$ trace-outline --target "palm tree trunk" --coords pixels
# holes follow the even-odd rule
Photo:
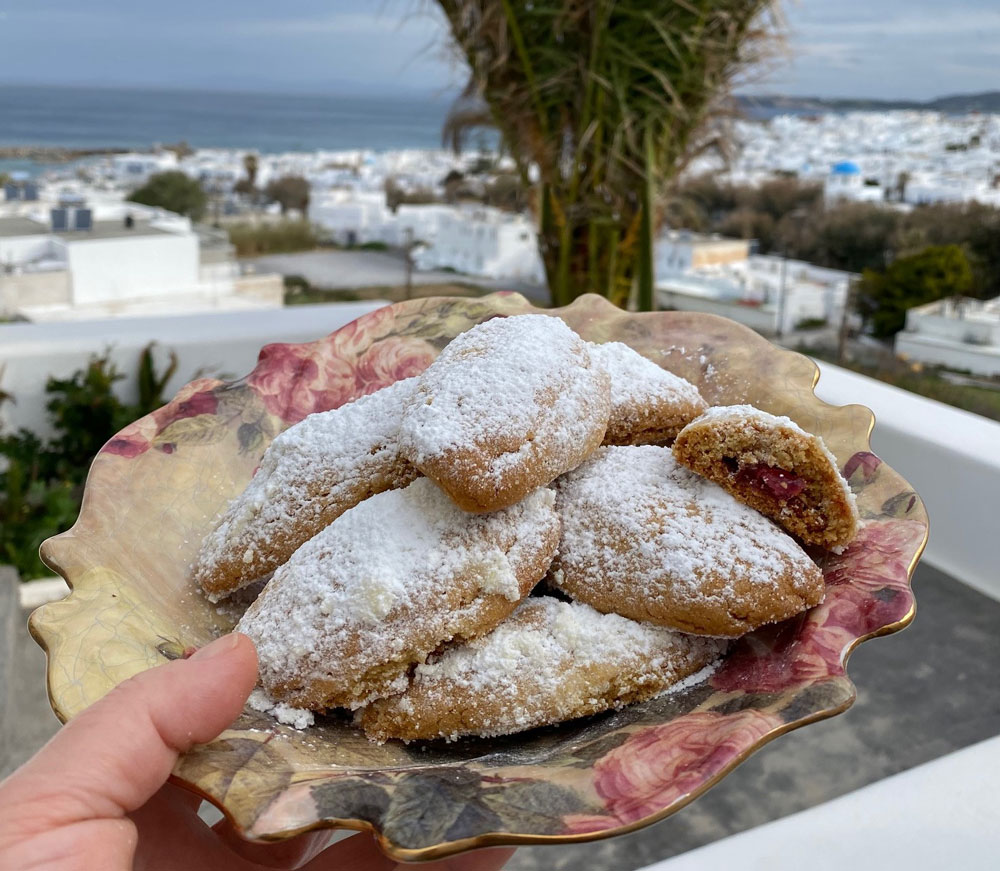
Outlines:
[[[651,134],[648,127],[645,134],[645,176],[641,188],[641,224],[638,257],[638,283],[637,306],[640,311],[653,311],[655,306],[654,289],[654,261],[655,195],[653,189],[653,177],[655,170],[655,159]]]

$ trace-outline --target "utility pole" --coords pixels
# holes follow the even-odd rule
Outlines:
[[[782,261],[780,283],[779,287],[776,338],[781,339],[784,333],[784,320],[786,304],[786,289],[787,267],[789,256],[789,244],[787,239],[781,241],[780,254]],[[806,208],[797,208],[788,213],[789,218],[800,221],[808,215]]]
[[[412,299],[412,289],[413,259],[412,253],[413,247],[413,228],[407,227],[404,231],[405,276],[405,299]]]
[[[783,246],[781,257],[782,257],[778,298],[776,338],[781,339],[784,331],[783,327],[785,303],[787,264],[788,260],[787,251]]]
[[[853,308],[856,294],[856,280],[849,279],[846,291],[838,336],[837,357],[837,365],[843,365],[846,359],[847,344],[849,329],[849,320],[850,314]]]

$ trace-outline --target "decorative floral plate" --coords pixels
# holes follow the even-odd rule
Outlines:
[[[799,618],[746,636],[734,646],[719,669],[702,684],[615,712],[496,740],[373,745],[342,718],[320,718],[319,725],[302,733],[249,709],[218,739],[187,754],[176,766],[173,778],[216,804],[249,839],[278,840],[318,827],[372,829],[388,855],[401,860],[430,859],[478,846],[581,841],[632,831],[675,812],[713,785],[750,753],[786,731],[847,710],[856,695],[844,664],[858,642],[902,629],[915,613],[909,578],[927,538],[925,507],[907,483],[868,449],[873,415],[861,406],[832,407],[814,397],[817,369],[809,359],[773,346],[743,326],[716,316],[693,313],[628,314],[591,295],[555,313],[589,341],[620,340],[696,384],[711,404],[746,403],[786,416],[825,439],[858,497],[864,528],[843,554],[819,556],[828,587],[825,602]],[[497,294],[479,299],[422,299],[379,309],[314,343],[267,345],[251,375],[230,384],[204,378],[185,386],[169,404],[126,428],[103,447],[90,472],[80,517],[71,530],[44,542],[42,559],[69,582],[73,594],[32,614],[31,633],[47,651],[49,696],[60,719],[71,718],[129,676],[204,644],[233,624],[193,588],[187,571],[217,513],[246,486],[266,446],[280,430],[312,412],[327,409],[421,371],[452,337],[487,318],[536,311],[518,294]]]

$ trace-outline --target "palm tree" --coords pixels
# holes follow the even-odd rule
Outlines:
[[[778,26],[773,0],[440,0],[456,45],[472,72],[465,93],[446,123],[445,136],[459,146],[465,131],[487,122],[499,130],[504,148],[514,157],[525,186],[536,180],[540,248],[554,305],[563,305],[584,292],[597,292],[619,305],[627,302],[635,284],[639,308],[653,308],[653,237],[658,224],[659,196],[692,155],[716,140],[713,123],[727,106],[728,86],[770,43]]]

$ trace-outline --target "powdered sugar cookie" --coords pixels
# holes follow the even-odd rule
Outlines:
[[[464,735],[493,736],[507,734],[620,707],[655,696],[673,684],[709,664],[723,652],[721,643],[635,622],[613,614],[601,614],[583,603],[566,603],[550,597],[527,598],[512,615],[492,632],[464,645],[450,647],[426,664],[417,666],[406,692],[374,702],[360,713],[360,721],[367,734],[378,741],[396,737],[406,741],[444,737],[453,740]]]
[[[206,538],[192,575],[213,602],[269,574],[291,556],[294,551],[348,509],[375,493],[405,486],[418,476],[418,471],[398,454],[398,432],[404,405],[416,388],[416,378],[407,379],[330,411],[313,414],[279,434],[264,453],[259,467],[245,491],[230,504],[218,525]]]
[[[742,501],[771,518],[806,543],[835,549],[846,545],[856,534],[859,520],[855,499],[847,483],[839,472],[836,460],[819,437],[806,432],[787,417],[774,416],[747,405],[713,408],[687,426],[674,442],[673,451],[678,462],[715,482]]]
[[[274,701],[317,710],[336,706],[353,707],[405,687],[407,670],[445,642],[473,637],[491,630],[512,611],[548,569],[558,540],[558,523],[552,490],[540,488],[514,507],[484,516],[464,513],[432,481],[421,477],[404,489],[380,493],[350,509],[304,545],[279,569],[236,627],[256,642],[262,686]]]
[[[602,447],[593,458],[558,482],[557,506],[563,526],[553,583],[570,595],[598,609],[696,634],[731,637],[741,635],[764,624],[786,619],[821,601],[824,589],[822,573],[796,542],[763,516],[732,497],[718,486],[678,465],[668,447]]]
[[[588,345],[559,319],[539,314],[491,319],[456,337],[418,379],[416,394],[406,408],[400,431],[401,453],[426,475],[436,481],[461,507],[469,511],[492,511],[509,505],[577,465],[603,441],[610,410],[608,374],[592,363]]]
[[[605,445],[630,445],[660,443],[674,438],[684,426],[703,412],[708,407],[696,387],[686,380],[660,367],[623,343],[612,342],[591,346],[592,357],[610,376],[611,413],[604,441]]]

